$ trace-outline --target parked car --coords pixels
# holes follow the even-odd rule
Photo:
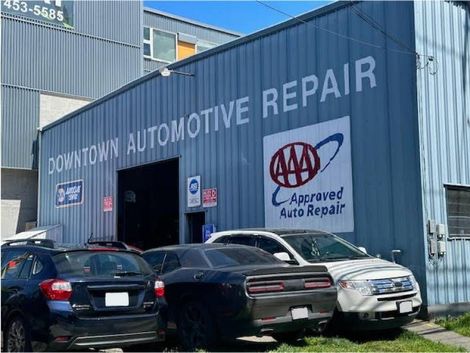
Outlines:
[[[339,237],[330,233],[313,230],[288,230],[250,229],[246,230],[234,230],[214,233],[206,243],[241,244],[258,247],[282,259],[293,266],[309,266],[313,264],[320,264],[325,265],[333,278],[338,290],[338,299],[335,312],[334,321],[352,329],[385,329],[399,327],[410,322],[417,316],[422,302],[419,286],[411,271],[401,265],[370,256],[360,249]]]
[[[58,350],[95,348],[125,346],[164,340],[166,325],[166,303],[164,297],[164,284],[158,280],[150,267],[141,256],[126,250],[98,248],[62,248],[47,240],[21,241],[8,242],[1,247],[1,324],[3,335],[3,347],[5,351]]]
[[[263,250],[239,245],[203,244],[189,244],[170,246],[146,251],[143,255],[164,282],[167,295],[169,315],[169,326],[176,328],[184,351],[210,347],[220,338],[231,339],[242,336],[253,335],[269,335],[281,340],[293,339],[306,328],[321,329],[332,316],[336,300],[336,292],[329,274],[324,266],[312,266],[301,268],[292,268]]]

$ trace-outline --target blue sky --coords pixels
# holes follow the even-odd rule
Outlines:
[[[289,19],[290,18],[255,1],[144,1],[144,6],[149,7],[216,26],[247,34]],[[271,6],[284,12],[295,16],[330,3],[332,1],[265,1]]]

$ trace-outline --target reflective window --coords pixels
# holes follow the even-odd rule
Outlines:
[[[456,186],[446,186],[446,198],[447,214],[448,232],[450,237],[470,237],[470,187]]]
[[[197,52],[199,53],[207,50],[212,48],[216,46],[216,44],[210,42],[204,41],[199,41],[198,39],[197,46]]]
[[[162,273],[167,273],[175,270],[181,267],[180,263],[177,256],[173,253],[169,252],[167,252],[164,263]]]
[[[162,31],[155,29],[153,31],[153,38],[152,42],[153,50],[152,57],[157,60],[167,62],[172,62],[176,60],[176,34]]]
[[[165,258],[166,252],[162,251],[152,251],[154,252],[149,252],[142,255],[145,260],[150,264],[153,270],[157,273],[161,273],[162,269],[163,262]]]

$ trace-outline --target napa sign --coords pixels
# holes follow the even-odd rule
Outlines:
[[[264,150],[264,174],[265,226],[271,228],[298,228],[319,229],[334,232],[354,232],[353,198],[351,160],[350,123],[349,115],[345,117],[271,135],[265,137],[263,142]]]

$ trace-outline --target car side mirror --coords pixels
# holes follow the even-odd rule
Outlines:
[[[367,251],[365,247],[358,247],[359,250],[366,254],[367,254]]]
[[[288,253],[284,252],[277,252],[279,253],[274,253],[274,256],[280,260],[286,262],[290,261],[290,257]]]

